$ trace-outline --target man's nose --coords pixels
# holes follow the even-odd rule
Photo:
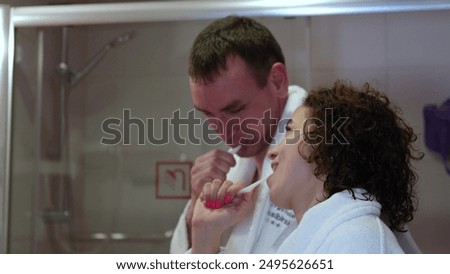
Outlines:
[[[210,129],[213,130],[221,135],[223,134],[224,130],[223,121],[217,118],[208,118],[207,121]]]
[[[240,130],[240,122],[238,118],[230,118],[232,119],[222,120],[225,126],[223,134],[224,138],[228,144],[233,144],[234,138],[239,132]]]
[[[233,144],[234,137],[237,133],[238,135],[240,123],[238,118],[232,118],[230,119],[226,117],[222,117],[218,118],[214,117],[215,118],[210,118],[208,121],[211,129],[217,132],[221,137],[227,144]]]

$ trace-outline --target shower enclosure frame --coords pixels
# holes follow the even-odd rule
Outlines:
[[[12,102],[13,88],[14,32],[15,28],[22,27],[36,27],[78,25],[89,25],[127,23],[173,21],[212,19],[223,17],[232,14],[251,16],[307,16],[372,13],[438,10],[450,10],[450,2],[440,0],[434,1],[349,0],[309,0],[298,3],[299,1],[222,1],[171,1],[99,4],[86,4],[16,7],[5,5],[0,5],[0,253],[8,253],[8,241],[11,147]],[[307,35],[311,32],[307,30]],[[307,78],[311,75],[307,73]]]

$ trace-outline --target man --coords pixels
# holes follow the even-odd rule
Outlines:
[[[218,132],[227,145],[234,147],[241,145],[236,157],[229,153],[219,150],[213,150],[197,158],[191,171],[191,199],[180,218],[171,242],[171,253],[184,253],[190,249],[190,228],[194,205],[205,183],[218,179],[250,184],[271,174],[270,160],[265,156],[270,146],[274,146],[283,139],[284,123],[290,118],[292,113],[302,102],[307,93],[301,87],[289,86],[283,53],[278,43],[268,29],[253,19],[233,16],[215,21],[203,30],[194,41],[189,60],[189,81],[194,107],[205,114],[212,127]],[[222,253],[274,253],[283,241],[297,226],[293,212],[276,207],[270,202],[267,184],[262,184],[257,191],[254,212],[232,228],[222,239]]]

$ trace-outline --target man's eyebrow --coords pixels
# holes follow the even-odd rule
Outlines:
[[[225,112],[233,110],[237,107],[243,106],[242,105],[243,103],[239,100],[234,100],[232,101],[224,107],[221,109],[220,110],[221,112]]]
[[[199,111],[203,113],[209,113],[209,112],[194,105],[194,108]]]
[[[244,104],[239,100],[234,100],[232,101],[224,107],[220,109],[220,112],[225,112],[234,110],[236,107],[240,107]],[[199,107],[194,105],[194,108],[197,110],[206,114],[210,113],[210,112]]]

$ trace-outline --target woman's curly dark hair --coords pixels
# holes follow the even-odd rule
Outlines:
[[[304,126],[310,129],[304,137],[306,143],[313,144],[313,152],[305,159],[316,164],[315,174],[318,178],[326,176],[324,183],[324,190],[329,197],[335,193],[345,190],[349,190],[355,198],[352,188],[363,188],[368,192],[364,195],[369,199],[375,197],[382,207],[381,212],[391,228],[398,231],[404,231],[404,225],[413,219],[413,213],[417,208],[417,199],[414,189],[417,177],[411,166],[410,159],[417,160],[423,158],[423,153],[417,151],[411,144],[418,138],[413,131],[399,115],[401,110],[392,104],[387,96],[375,90],[366,83],[361,90],[342,81],[337,81],[332,89],[322,89],[310,92],[303,105],[308,108],[308,116],[316,119],[308,119]],[[317,143],[318,138],[323,141]]]

